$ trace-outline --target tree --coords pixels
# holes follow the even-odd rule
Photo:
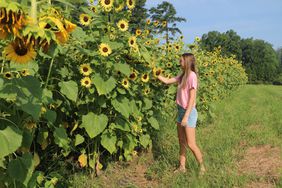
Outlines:
[[[149,16],[148,11],[145,7],[146,0],[138,0],[137,2],[136,0],[136,5],[132,12],[132,16],[130,22],[133,28],[138,28],[143,29],[146,20]]]
[[[247,39],[243,39],[241,42],[242,56],[242,63],[245,68],[247,73],[249,77],[249,81],[252,82],[260,81],[265,82],[271,82],[275,79],[278,74],[279,61],[278,60],[277,55],[275,51],[272,47],[272,45],[262,40],[255,40],[251,38]]]
[[[202,48],[208,51],[213,51],[215,47],[216,48],[220,46],[221,46],[222,51],[222,55],[226,56],[235,55],[237,60],[241,60],[242,56],[242,51],[240,45],[241,38],[235,31],[231,30],[228,31],[224,33],[221,33],[217,31],[212,31],[207,34],[204,34],[202,37],[201,43],[200,44]]]
[[[279,65],[279,72],[282,73],[282,47],[278,49],[277,50],[276,52],[278,57],[279,63],[280,67]]]
[[[168,44],[170,39],[172,39],[174,38],[169,36],[170,33],[173,37],[177,33],[182,33],[180,29],[178,28],[176,23],[179,22],[186,22],[186,19],[181,17],[176,17],[176,10],[174,6],[170,3],[166,1],[165,1],[160,4],[158,4],[156,8],[154,7],[149,10],[151,15],[152,21],[157,21],[161,24],[157,26],[157,29],[159,33],[166,33],[166,43]]]

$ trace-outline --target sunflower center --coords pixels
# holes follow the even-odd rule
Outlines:
[[[124,85],[127,85],[127,81],[124,81]]]
[[[83,20],[84,22],[88,22],[89,18],[86,16],[84,16]]]
[[[161,71],[159,69],[157,72],[156,70],[156,75],[159,75]]]
[[[131,40],[130,43],[132,46],[134,44],[134,40]]]
[[[11,75],[10,73],[6,73],[5,75],[8,79],[9,77],[10,79]]]
[[[129,5],[132,6],[133,4],[132,0],[129,0]]]
[[[143,77],[144,79],[148,79],[146,78],[149,76],[145,75]]]
[[[106,5],[110,5],[111,0],[110,2],[110,0],[106,0],[104,1]]]
[[[16,46],[15,49],[16,54],[20,56],[22,56],[26,55],[28,51],[27,47],[23,46],[22,47],[20,46]]]
[[[103,50],[104,53],[108,52],[108,48],[106,47],[104,47]]]
[[[88,68],[87,67],[83,67],[83,72],[88,72]]]
[[[125,28],[125,24],[122,23],[120,26],[123,30]]]
[[[89,81],[86,80],[85,83],[87,86],[89,83]]]
[[[133,79],[135,78],[135,74],[133,72],[131,75],[130,73],[130,78]]]

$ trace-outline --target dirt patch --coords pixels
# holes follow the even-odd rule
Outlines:
[[[270,145],[264,145],[262,146],[257,146],[247,149],[244,155],[242,160],[238,163],[238,166],[239,174],[244,174],[248,175],[255,176],[255,181],[249,183],[249,184],[245,186],[249,188],[256,187],[274,187],[277,183],[279,180],[280,176],[279,172],[282,168],[281,153],[280,149],[278,147],[274,147]]]
[[[146,178],[146,172],[149,167],[153,162],[153,156],[152,152],[149,152],[141,154],[143,156],[136,156],[132,161],[128,162],[118,162],[114,164],[113,165],[110,169],[108,169],[102,173],[99,177],[102,181],[103,183],[103,187],[133,187],[144,188],[157,187],[159,181],[155,180],[150,180]]]

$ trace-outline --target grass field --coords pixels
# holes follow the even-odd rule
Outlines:
[[[152,151],[144,152],[130,162],[118,162],[110,164],[104,172],[98,177],[92,178],[82,173],[76,174],[70,177],[70,186],[75,187],[194,187],[282,187],[282,163],[281,159],[282,149],[282,86],[260,85],[245,85],[226,99],[217,103],[215,112],[216,117],[213,123],[197,128],[197,141],[199,146],[203,152],[207,169],[207,173],[203,177],[198,177],[198,166],[190,151],[187,152],[187,159],[186,166],[188,170],[185,174],[173,174],[173,169],[178,165],[178,152],[179,148],[174,119],[170,118],[161,123],[161,131],[157,133],[154,139]]]

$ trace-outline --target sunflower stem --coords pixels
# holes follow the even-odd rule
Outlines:
[[[34,21],[36,25],[37,23],[37,1],[35,0],[31,0],[31,8],[30,15]]]
[[[3,73],[5,64],[5,61],[3,60],[1,68],[1,75]]]
[[[52,66],[53,66],[54,58],[52,58],[49,68],[47,77],[45,85],[45,89],[48,85],[49,79],[51,74]]]

